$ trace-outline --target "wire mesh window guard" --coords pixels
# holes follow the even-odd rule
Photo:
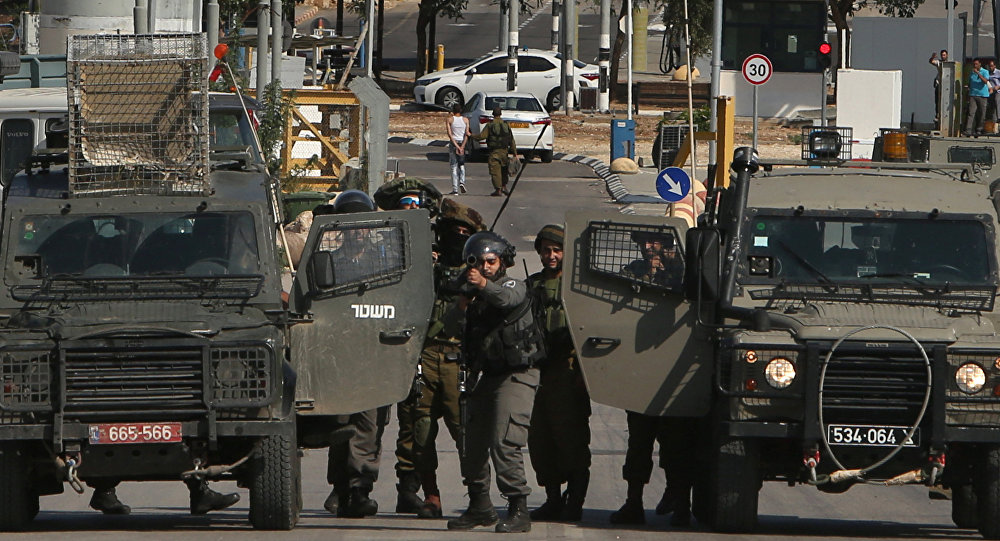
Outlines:
[[[393,283],[401,277],[408,265],[408,254],[406,250],[406,231],[404,222],[381,222],[377,225],[365,224],[348,224],[323,231],[317,250],[331,252],[336,289],[351,287],[361,285],[369,289]]]
[[[79,35],[71,37],[67,54],[68,100],[70,115],[70,190],[75,196],[131,194],[201,194],[209,191],[208,62],[206,37],[202,34],[174,34],[170,35]]]
[[[684,273],[684,258],[676,230],[667,226],[596,222],[590,224],[587,233],[586,267],[591,271],[624,280],[634,284],[667,291],[678,291],[682,289]]]

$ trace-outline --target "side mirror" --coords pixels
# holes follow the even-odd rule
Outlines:
[[[313,253],[310,259],[310,274],[311,282],[316,289],[330,289],[336,285],[336,279],[332,253],[328,251],[318,251]]]
[[[476,68],[472,68],[468,70],[465,73],[466,76],[471,76],[478,72],[477,71]]]
[[[685,271],[685,298],[690,301],[715,300],[719,297],[720,280],[721,244],[720,232],[714,228],[697,227],[688,230],[686,234]]]

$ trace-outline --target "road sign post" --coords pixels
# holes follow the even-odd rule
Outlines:
[[[773,71],[773,67],[771,62],[767,57],[762,54],[752,54],[745,59],[742,66],[742,73],[746,81],[753,86],[753,148],[757,149],[758,135],[758,96],[757,92],[758,86],[765,84],[770,78]]]

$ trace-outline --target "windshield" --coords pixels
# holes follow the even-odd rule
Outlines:
[[[748,258],[742,271],[744,283],[847,283],[921,285],[932,284],[993,285],[993,255],[985,224],[977,220],[916,219],[888,218],[767,216],[751,216],[747,244]]]
[[[252,130],[245,113],[238,109],[211,110],[209,119],[210,123],[210,150],[216,151],[240,149],[248,147],[251,149],[251,158],[258,164],[261,160],[256,145]]]
[[[488,53],[477,58],[467,63],[454,68],[455,71],[460,71],[468,69],[472,67],[485,59],[493,57],[495,53]]]
[[[25,216],[15,227],[17,239],[13,247],[13,261],[20,272],[7,275],[20,284],[29,284],[40,278],[83,277],[206,276],[258,274],[260,265],[253,216],[248,212],[204,212],[194,214],[170,213],[115,214],[62,216],[36,215]]]
[[[499,106],[503,111],[540,112],[543,110],[541,105],[535,97],[492,96],[487,96],[483,109],[489,111]]]

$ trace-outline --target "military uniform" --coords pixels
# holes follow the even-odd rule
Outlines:
[[[534,299],[536,313],[545,336],[546,359],[541,369],[540,381],[541,385],[535,398],[528,441],[530,459],[539,484],[558,499],[562,483],[568,483],[567,501],[576,511],[582,506],[589,480],[589,470],[591,463],[589,418],[591,414],[590,401],[572,343],[560,294],[561,276],[546,279],[544,271],[529,277],[530,293]],[[561,518],[579,520],[577,511],[560,518],[558,509],[552,509],[553,515],[542,513],[533,516],[542,519]]]
[[[480,140],[486,139],[488,154],[488,166],[493,187],[497,191],[503,190],[508,181],[508,172],[509,160],[508,153],[516,155],[517,151],[514,139],[509,124],[496,115],[491,122],[487,124],[476,138]]]

